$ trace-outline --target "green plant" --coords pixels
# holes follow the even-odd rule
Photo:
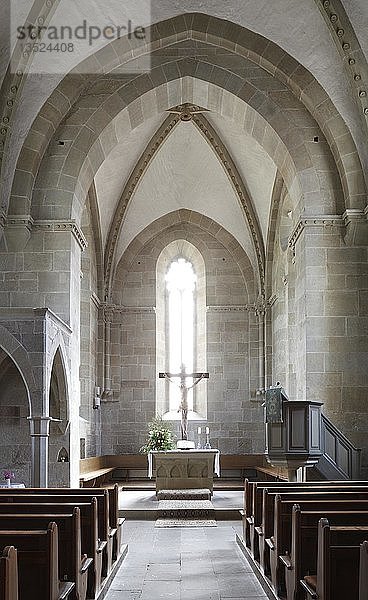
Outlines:
[[[148,434],[148,439],[146,444],[140,448],[140,453],[147,453],[151,451],[170,450],[174,448],[174,443],[173,434],[170,427],[167,422],[163,421],[161,417],[155,417],[148,425],[149,429]]]

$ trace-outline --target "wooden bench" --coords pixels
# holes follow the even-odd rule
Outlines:
[[[331,526],[326,518],[321,518],[318,525],[318,538],[317,569],[316,574],[306,575],[300,581],[307,599],[330,600],[346,600],[350,598],[358,598],[359,590],[359,569],[360,545],[368,535],[368,527],[360,526]]]
[[[14,545],[17,549],[18,565],[19,600],[66,600],[72,597],[76,585],[71,581],[60,581],[58,567],[58,531],[56,523],[50,522],[46,530],[31,531],[27,530],[0,530],[0,546]]]
[[[98,538],[98,524],[97,501],[94,497],[89,503],[87,498],[85,503],[79,503],[78,507],[80,511],[81,523],[81,553],[93,559],[92,569],[88,568],[87,595],[88,598],[95,598],[100,590],[102,582],[102,566],[103,550],[105,546]],[[14,518],[19,514],[44,514],[46,509],[49,514],[57,515],[72,512],[75,506],[74,502],[61,504],[60,502],[53,503],[49,501],[46,508],[44,502],[38,503],[29,501],[25,503],[15,502],[0,502],[0,514],[14,514]]]
[[[18,575],[17,550],[12,546],[6,546],[3,550],[0,559],[0,600],[18,600]]]
[[[16,488],[4,493],[0,493],[0,502],[25,502],[30,501],[40,503],[49,501],[51,496],[53,502],[65,503],[66,502],[72,502],[77,506],[82,503],[95,497],[97,501],[98,517],[98,536],[100,540],[100,546],[103,550],[102,577],[106,577],[111,570],[114,541],[114,537],[117,531],[110,528],[109,515],[109,494],[108,490],[100,489],[96,494],[94,489],[91,493],[80,493],[79,487],[76,494],[68,491],[59,493],[58,488],[53,488],[54,492],[49,493],[47,488],[36,490],[37,494],[33,490],[22,488]]]
[[[329,501],[368,500],[368,487],[358,488],[353,487],[342,489],[338,487],[328,487],[324,486],[324,488],[310,488],[309,491],[291,490],[280,493],[275,490],[270,492],[266,487],[263,491],[263,499],[262,522],[261,526],[255,528],[255,532],[258,537],[258,544],[260,551],[260,557],[259,561],[262,569],[266,575],[270,575],[271,564],[270,551],[274,549],[275,502],[276,495],[280,495],[281,503],[284,501],[289,501],[289,526],[288,530],[289,540],[288,548],[290,548],[291,534],[291,512],[293,503]],[[276,569],[278,565],[278,556],[274,551],[274,558],[276,562]],[[283,549],[279,554],[284,554]]]
[[[368,541],[366,540],[360,545],[360,556],[359,579],[359,600],[368,600]]]
[[[125,479],[129,480],[129,472],[133,470],[142,470],[147,473],[147,457],[144,455],[104,455],[102,456],[86,458],[80,460],[80,487],[97,487],[105,485],[111,478],[116,470],[121,470],[125,471]]]
[[[116,560],[121,551],[122,535],[122,527],[125,520],[119,517],[119,488],[116,483],[113,487],[106,490],[102,488],[15,488],[10,491],[15,494],[41,494],[63,496],[72,494],[80,496],[85,495],[91,497],[106,496],[106,492],[109,497],[109,514],[110,536],[112,532],[114,536],[114,541],[112,553],[112,560]],[[0,495],[9,495],[9,488],[0,488]]]
[[[259,560],[259,550],[257,544],[258,540],[254,536],[254,531],[255,527],[260,526],[262,521],[263,489],[284,491],[290,488],[295,489],[307,489],[326,486],[330,487],[336,485],[342,488],[354,486],[368,486],[368,482],[360,481],[340,481],[300,482],[301,483],[293,482],[253,482],[246,479],[244,483],[244,508],[242,520],[243,520],[243,537],[246,545],[251,552],[252,556]]]
[[[72,514],[42,514],[38,515],[24,514],[0,514],[0,530],[14,529],[15,530],[38,530],[47,529],[49,522],[52,521],[56,523],[58,528],[58,540],[59,576],[61,580],[71,581],[75,583],[75,594],[76,600],[85,600],[87,593],[88,570],[92,565],[93,560],[81,554],[81,533],[80,510],[78,507],[74,507]]]
[[[302,511],[300,505],[294,505],[292,512],[292,521],[291,546],[289,554],[279,556],[281,567],[284,567],[285,571],[284,576],[287,600],[301,600],[303,597],[302,590],[299,585],[300,579],[307,573],[316,573],[317,549],[317,538],[318,524],[321,517],[326,517],[331,525],[363,525],[368,526],[368,503],[365,511],[352,509],[352,505],[348,502],[347,504],[348,510],[333,510],[333,503],[329,504],[328,509],[322,508],[312,511]]]
[[[271,573],[269,575],[274,590],[284,593],[286,585],[286,578],[291,577],[291,573],[286,573],[284,569],[288,566],[287,557],[291,553],[292,541],[292,510],[296,500],[287,500],[276,497],[275,502],[275,524],[274,535],[270,538],[266,539],[265,550],[265,562],[268,567],[264,570]],[[337,512],[347,511],[356,512],[364,512],[368,511],[368,500],[350,500],[332,499],[318,500],[314,499],[302,500],[299,498],[298,503],[302,511],[318,513],[320,517],[325,513],[330,511]]]
[[[327,495],[327,499],[331,493],[341,493],[347,499],[349,498],[345,494],[354,493],[368,494],[368,486],[342,486],[333,484],[329,485],[300,486],[298,483],[293,486],[281,487],[277,486],[270,489],[266,487],[262,489],[257,488],[254,498],[254,507],[253,524],[251,528],[251,532],[253,539],[251,537],[251,543],[254,549],[254,558],[260,562],[263,569],[264,567],[264,561],[265,539],[271,538],[273,534],[274,518],[274,499],[277,494],[281,494],[287,498],[298,503],[298,497],[305,498],[309,497],[312,493],[318,498],[323,499],[323,494]]]

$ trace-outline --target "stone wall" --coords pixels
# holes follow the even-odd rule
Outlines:
[[[111,401],[102,404],[102,453],[122,453],[137,452],[146,439],[147,423],[155,414],[157,377],[156,366],[156,262],[162,250],[174,240],[185,239],[195,246],[202,256],[205,264],[206,293],[207,367],[211,377],[198,385],[207,386],[207,420],[203,421],[189,421],[189,438],[196,439],[197,425],[209,425],[211,434],[211,444],[226,453],[259,452],[263,450],[263,417],[259,402],[255,402],[255,383],[258,379],[259,355],[258,330],[252,292],[255,286],[253,275],[249,270],[249,261],[243,251],[237,250],[243,259],[240,260],[232,245],[228,247],[210,232],[190,223],[177,222],[164,231],[156,224],[157,233],[128,261],[122,260],[116,272],[113,315],[111,325],[111,368],[113,395]],[[173,423],[174,432],[179,435],[179,419]]]

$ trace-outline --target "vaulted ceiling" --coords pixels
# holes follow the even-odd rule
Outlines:
[[[216,136],[216,142],[212,146],[193,121],[180,121],[158,145],[141,171],[123,217],[119,233],[115,262],[120,258],[133,239],[150,223],[165,214],[183,208],[201,213],[217,222],[234,236],[251,256],[251,234],[248,221],[226,167],[226,160],[221,160],[214,146],[221,147],[233,162],[255,216],[256,223],[265,247],[270,223],[271,202],[277,170],[274,158],[250,126],[246,132],[241,118],[228,97],[219,110],[207,110],[202,114]],[[340,114],[356,144],[361,162],[368,172],[368,149],[361,132],[366,123],[363,113],[368,77],[367,63],[368,47],[365,34],[368,24],[368,4],[363,0],[353,2],[337,0],[330,1],[306,0],[302,3],[291,0],[278,0],[270,5],[269,0],[204,1],[199,4],[194,0],[160,0],[142,14],[146,25],[198,10],[204,13],[242,26],[274,43],[307,69],[316,79]],[[113,223],[130,177],[170,113],[166,110],[153,115],[147,109],[147,116],[116,144],[96,172],[94,179],[103,248],[107,244]],[[13,106],[7,101],[8,111],[14,106],[2,134],[7,153],[2,165],[2,209],[6,214],[16,164],[24,141],[35,118],[64,75],[60,66],[60,72],[46,75],[30,74],[14,93],[18,96]],[[100,0],[93,9],[113,15],[120,3],[110,0]],[[263,81],[256,70],[249,76],[259,78],[259,85],[271,99],[274,90],[269,79]],[[80,56],[60,57],[70,69],[77,64]],[[81,3],[74,6],[77,19],[85,18],[85,6]],[[58,0],[54,20],[67,5],[67,0]],[[35,0],[33,9],[41,15],[44,9],[42,1]],[[1,79],[7,67],[4,60],[0,66]],[[348,58],[348,48],[354,51],[354,63]],[[8,81],[5,77],[3,90],[6,94]],[[314,124],[311,120],[310,129],[312,136]],[[227,69],[225,55],[222,68]],[[299,117],[295,108],[295,124]],[[279,84],[274,89],[282,90]]]

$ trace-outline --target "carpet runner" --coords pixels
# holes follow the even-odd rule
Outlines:
[[[159,512],[159,516],[154,527],[213,527],[217,526],[215,518],[214,506],[210,500],[210,490],[199,489],[201,490],[162,490],[157,495],[159,502],[158,508]]]

